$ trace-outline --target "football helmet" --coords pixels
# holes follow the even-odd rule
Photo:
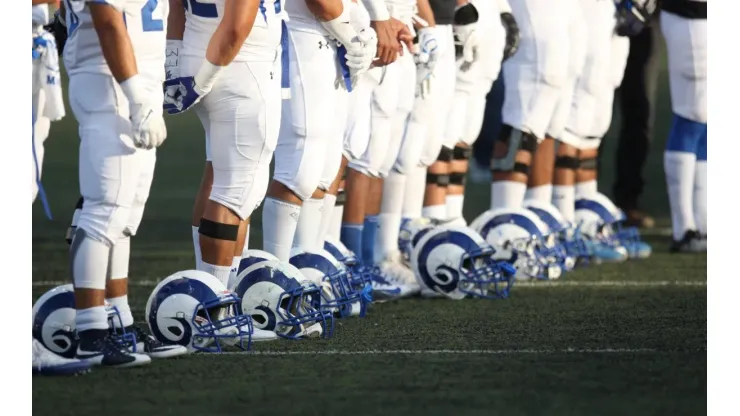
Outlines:
[[[534,213],[547,227],[547,234],[545,237],[545,245],[554,253],[558,256],[559,260],[563,266],[564,270],[569,271],[574,268],[578,259],[588,260],[589,252],[586,244],[578,229],[572,224],[566,221],[558,209],[551,203],[533,199],[523,201],[523,206]]]
[[[575,216],[582,233],[596,243],[608,246],[622,254],[622,261],[628,257],[646,258],[651,254],[651,246],[641,241],[637,228],[631,227],[623,227],[622,223],[626,218],[625,214],[607,197],[599,192],[587,198],[581,198],[575,201]]]
[[[362,266],[354,253],[351,251],[339,240],[330,236],[325,240],[324,249],[347,268],[350,282],[354,290],[370,297],[370,301],[372,301],[372,290],[370,270]]]
[[[243,253],[243,257],[240,261],[236,274],[232,274],[229,280],[228,289],[233,290],[236,284],[236,278],[242,271],[255,264],[261,262],[271,260],[278,260],[278,258],[272,254],[263,250],[253,249],[249,249]]]
[[[75,320],[76,314],[73,284],[65,284],[54,288],[45,293],[34,303],[32,311],[32,336],[41,343],[44,347],[58,355],[67,358],[74,358],[77,350],[78,338],[77,339]],[[136,339],[134,333],[125,331],[118,309],[106,303],[105,306],[107,311],[109,328],[116,328],[114,335],[121,342],[129,342],[136,346]]]
[[[427,296],[436,293],[457,300],[467,297],[492,298],[507,298],[513,282],[514,267],[504,262],[498,262],[492,258],[493,250],[479,235],[469,228],[448,225],[436,227],[427,231],[414,246],[411,256],[412,268],[422,289],[422,295]]]
[[[153,290],[146,304],[145,316],[152,334],[161,342],[168,344],[179,344],[187,347],[189,351],[222,352],[225,346],[236,346],[246,351],[251,347],[253,328],[252,321],[249,316],[241,313],[239,298],[225,287],[221,281],[206,272],[194,270],[188,270],[175,273],[161,281]]]
[[[502,208],[486,211],[473,221],[471,227],[481,235],[495,250],[494,258],[498,260],[507,261],[516,268],[516,278],[521,280],[536,279],[558,279],[562,274],[562,267],[557,261],[557,254],[546,246],[547,226],[530,210],[523,208]]]
[[[411,256],[416,243],[429,231],[435,227],[434,223],[429,218],[415,218],[411,219],[403,219],[399,232],[398,245],[403,258],[408,263],[410,263]]]
[[[352,283],[352,275],[348,268],[332,256],[328,251],[324,250],[313,252],[305,251],[299,248],[294,248],[291,253],[290,264],[296,267],[304,277],[321,288],[322,306],[331,310],[338,317],[348,317],[354,315],[365,316],[367,303],[372,301],[371,293],[372,289],[368,287],[368,292],[356,291]]]
[[[283,338],[294,339],[319,337],[329,338],[333,335],[334,323],[332,312],[321,306],[321,291],[318,286],[305,278],[297,268],[286,262],[272,260],[255,264],[246,269],[239,275],[235,290],[241,301],[241,312],[251,317],[256,328],[274,331]]]

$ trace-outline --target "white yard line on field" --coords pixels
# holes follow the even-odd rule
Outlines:
[[[707,281],[633,281],[629,280],[611,281],[607,280],[601,281],[555,280],[551,281],[521,281],[515,283],[515,288],[531,288],[554,287],[611,287],[615,288],[628,287],[663,287],[668,286],[691,287],[706,287]],[[136,287],[155,287],[160,281],[152,280],[131,280],[128,285]],[[66,281],[32,281],[32,287],[51,287],[71,283]]]
[[[323,355],[444,355],[543,355],[566,354],[623,354],[646,353],[660,353],[669,352],[650,348],[563,348],[559,349],[512,349],[490,350],[456,350],[452,349],[432,350],[361,350],[353,351],[331,350],[309,351],[260,351],[238,352],[227,352],[212,354],[203,354],[198,356],[238,355],[273,356],[300,356]],[[706,351],[705,349],[696,352]]]

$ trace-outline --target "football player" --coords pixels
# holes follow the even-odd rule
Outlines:
[[[297,0],[285,4],[289,17],[283,51],[286,56],[283,80],[290,86],[291,99],[283,101],[283,118],[275,154],[275,167],[273,179],[268,188],[263,214],[263,248],[283,261],[289,261],[292,245],[298,246],[307,251],[315,251],[323,248],[323,237],[319,230],[327,231],[332,211],[324,208],[324,196],[336,179],[341,162],[342,145],[349,94],[363,73],[369,68],[376,53],[377,38],[370,27],[358,29],[356,22],[352,22],[349,4],[338,0]]]
[[[279,50],[282,28],[281,2],[221,0],[209,4],[190,0],[170,0],[172,20],[168,33],[166,93],[173,97],[165,97],[170,113],[180,113],[192,107],[200,119],[206,134],[206,168],[204,177],[210,184],[207,200],[197,199],[193,223],[198,222],[198,235],[194,235],[197,269],[215,276],[226,286],[232,272],[234,262],[238,263],[246,238],[247,221],[264,197],[269,178],[269,166],[277,140],[280,120],[280,69]]]
[[[65,66],[70,77],[70,105],[79,124],[80,139],[80,187],[84,203],[81,209],[70,251],[72,275],[75,287],[76,326],[80,340],[76,356],[94,364],[116,367],[129,367],[150,363],[150,356],[164,357],[183,354],[187,351],[180,346],[165,346],[133,326],[133,319],[127,298],[130,242],[140,223],[152,180],[156,148],[165,141],[166,131],[161,109],[167,3],[162,1],[126,0],[87,1],[83,0],[65,0],[66,24],[69,36],[64,53]],[[104,304],[106,300],[120,311],[122,324],[136,334],[139,342],[136,349],[149,355],[130,352],[133,346],[120,344],[109,329],[107,313]]]
[[[707,221],[707,73],[707,0],[666,0],[662,2],[661,29],[666,40],[673,120],[664,155],[664,166],[670,202],[673,233],[673,243],[670,248],[670,252],[695,252],[706,251]]]
[[[540,178],[532,178],[530,197],[539,196],[550,199],[554,154],[554,141],[549,140],[538,157],[545,162],[533,162],[539,145],[548,135],[551,139],[560,136],[569,105],[571,96],[563,93],[569,79],[574,80],[573,74],[578,68],[577,59],[570,58],[571,41],[578,41],[577,33],[583,27],[578,0],[569,0],[557,3],[547,0],[510,0],[513,15],[518,23],[521,34],[519,52],[503,64],[506,89],[502,113],[503,129],[494,144],[491,166],[493,177],[491,192],[491,208],[520,207],[524,199],[532,165],[541,166]],[[567,156],[566,150],[561,145],[560,156]]]

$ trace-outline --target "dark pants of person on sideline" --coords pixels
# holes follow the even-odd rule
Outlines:
[[[615,203],[627,213],[629,223],[640,226],[650,226],[654,221],[639,210],[639,199],[644,189],[645,182],[643,172],[651,143],[655,118],[655,107],[659,60],[662,48],[660,28],[656,18],[650,26],[631,39],[629,55],[622,84],[617,92],[621,109],[622,122],[616,156],[615,182],[613,188]]]
[[[504,87],[503,72],[501,72],[498,79],[494,83],[490,92],[488,92],[483,125],[479,136],[473,146],[473,155],[475,162],[489,170],[494,140],[498,136],[501,126],[501,114],[504,97]]]

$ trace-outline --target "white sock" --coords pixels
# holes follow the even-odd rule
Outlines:
[[[234,256],[232,262],[231,268],[228,281],[227,288],[231,290],[235,284],[235,281],[238,276],[238,269],[242,256]]]
[[[575,194],[576,190],[574,185],[554,185],[552,193],[552,203],[561,213],[566,221],[573,223],[575,222]]]
[[[377,264],[388,258],[390,254],[398,251],[398,239],[401,222],[404,199],[404,194],[407,182],[407,177],[395,171],[391,171],[385,180],[383,186],[383,197],[381,203],[381,209],[378,218],[379,225],[378,232],[375,242],[375,263]]]
[[[243,253],[249,250],[249,242],[251,227],[252,226],[248,224],[246,227],[247,227],[245,235],[245,239],[244,244],[242,251],[242,253]],[[239,256],[242,257],[244,256]]]
[[[297,227],[293,241],[293,247],[299,247],[306,251],[316,251],[316,243],[318,239],[319,227],[322,217],[323,199],[311,198],[303,202],[297,225]]]
[[[693,207],[695,219],[695,222],[699,232],[705,236],[707,233],[707,163],[706,159],[701,161],[697,161],[695,168],[695,179],[694,184]]]
[[[232,267],[231,265],[227,266],[213,265],[203,261],[200,268],[198,270],[206,272],[214,276],[222,282],[224,286],[228,286]]]
[[[523,202],[526,191],[526,184],[512,181],[493,181],[491,187],[491,202],[490,207],[491,209],[504,208],[517,208],[521,207]]]
[[[447,205],[434,205],[432,206],[426,206],[422,208],[422,217],[432,219],[443,220],[447,219]]]
[[[193,243],[195,258],[195,266],[198,270],[202,261],[202,257],[199,240],[200,238],[199,230],[199,226],[192,226],[192,235]]]
[[[84,229],[77,228],[70,251],[71,257],[71,266],[74,285],[78,288],[105,290],[111,249],[109,245],[90,237]]]
[[[331,222],[329,228],[327,232],[327,236],[331,236],[335,240],[340,240],[342,219],[343,218],[344,204],[340,205],[335,205],[332,211],[332,215]]]
[[[337,196],[328,193],[324,195],[321,220],[318,229],[317,240],[316,242],[318,249],[323,249],[325,239],[326,239],[328,232],[334,218],[334,205],[335,207]]]
[[[588,180],[590,181],[580,182],[576,183],[575,187],[575,191],[576,199],[587,198],[592,197],[598,193],[598,188],[596,180]]]
[[[427,168],[423,166],[418,166],[412,169],[411,169],[407,176],[405,190],[403,196],[403,201],[402,216],[405,218],[420,218],[422,215],[422,209],[425,190]]]
[[[88,330],[107,330],[109,327],[107,319],[108,315],[104,306],[98,306],[84,309],[79,309],[76,311],[75,322],[76,330],[80,332]]]
[[[276,256],[279,260],[288,262],[290,258],[290,254],[299,216],[301,211],[301,206],[268,197],[265,199],[262,216],[263,236],[263,249],[268,252]]]
[[[446,213],[446,219],[453,219],[462,218],[463,216],[464,195],[461,194],[457,195],[452,195],[448,194],[445,199]]]
[[[111,306],[115,306],[117,309],[121,318],[121,323],[117,319],[113,319],[113,323],[116,328],[120,328],[121,324],[125,327],[133,325],[134,321],[130,307],[128,301],[127,294],[119,297],[113,298],[107,298],[106,300]]]
[[[552,201],[553,189],[553,185],[551,184],[542,185],[528,188],[525,193],[525,200],[533,200],[545,202],[549,203]]]
[[[664,154],[664,166],[669,197],[671,211],[673,234],[674,240],[680,240],[686,231],[696,229],[695,219],[693,210],[694,198],[693,196],[694,190],[696,159],[696,155],[692,153],[686,152],[666,151]]]

